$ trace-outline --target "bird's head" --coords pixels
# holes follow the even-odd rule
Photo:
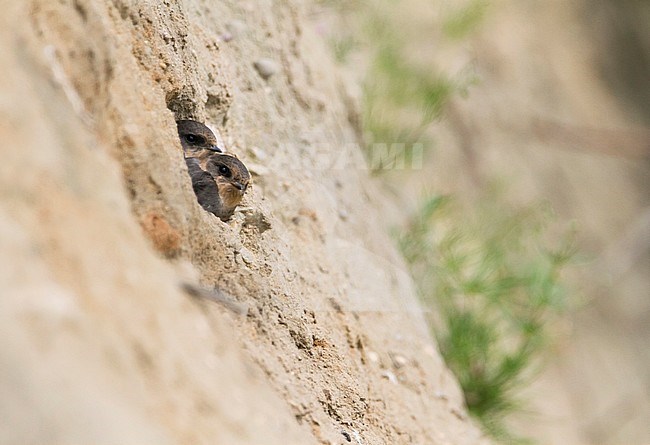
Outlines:
[[[240,202],[249,185],[250,179],[250,173],[244,164],[237,158],[231,155],[223,154],[214,154],[207,160],[206,169],[214,178],[218,188],[219,194],[223,203],[226,207],[234,209]]]
[[[218,147],[216,138],[214,134],[208,127],[203,124],[193,120],[179,120],[177,123],[178,134],[186,157],[192,157],[197,156],[207,150],[220,153],[224,150]]]

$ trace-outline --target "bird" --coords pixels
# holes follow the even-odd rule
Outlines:
[[[231,214],[237,205],[239,205],[248,187],[251,177],[247,168],[236,156],[225,154],[213,154],[208,158],[206,171],[214,177],[222,204],[222,209]]]
[[[197,158],[204,163],[208,156],[216,152],[221,154],[223,151],[218,145],[216,137],[212,131],[206,126],[198,121],[190,120],[177,120],[177,129],[181,144],[184,152],[185,158]]]
[[[250,183],[250,173],[244,164],[235,156],[228,154],[222,153],[216,144],[216,139],[211,131],[201,123],[194,121],[177,121],[179,137],[185,153],[185,159],[194,192],[200,205],[207,211],[218,217],[223,221],[228,221],[240,203]]]
[[[250,180],[250,173],[243,163],[237,157],[227,154],[215,153],[207,158],[206,169],[201,168],[200,160],[196,158],[185,158],[194,191],[200,205],[207,211],[225,221],[229,220],[240,203],[248,187]]]

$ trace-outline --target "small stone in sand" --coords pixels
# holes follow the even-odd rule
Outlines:
[[[279,71],[279,67],[278,63],[270,59],[265,58],[261,58],[254,62],[254,67],[258,73],[264,80],[268,79]]]

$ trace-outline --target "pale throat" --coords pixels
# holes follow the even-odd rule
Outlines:
[[[241,201],[242,197],[242,192],[232,185],[227,183],[223,183],[218,186],[220,199],[225,207],[232,208],[236,207]]]

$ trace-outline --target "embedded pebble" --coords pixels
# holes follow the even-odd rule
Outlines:
[[[424,353],[430,357],[437,357],[437,350],[430,344],[426,344],[423,348]]]
[[[252,146],[251,148],[250,146],[250,150],[253,154],[258,160],[263,161],[267,160],[268,156],[265,150],[261,149],[261,148],[256,146]]]
[[[459,419],[462,420],[467,420],[467,416],[461,409],[457,408],[451,408],[450,411],[453,414]]]
[[[246,264],[251,265],[254,263],[255,259],[253,254],[250,250],[245,247],[242,247],[239,252],[239,255],[240,253],[242,259]]]
[[[252,210],[246,213],[246,217],[244,221],[244,225],[257,228],[260,234],[271,228],[271,224],[266,217],[262,212],[252,211]]]
[[[243,22],[239,20],[232,20],[227,23],[226,26],[228,33],[231,37],[231,39],[241,37],[247,30],[247,25]]]
[[[434,397],[438,399],[447,401],[449,398],[447,394],[444,391],[438,390],[434,392]]]
[[[379,362],[379,354],[373,351],[368,351],[366,355],[371,362],[375,363]]]
[[[387,379],[390,383],[394,384],[398,384],[399,383],[395,374],[390,371],[386,371],[382,373],[381,376]]]
[[[264,80],[268,79],[279,71],[279,67],[278,63],[270,59],[266,58],[261,58],[254,62],[254,67],[258,73]]]
[[[392,354],[391,357],[393,364],[396,369],[399,369],[406,365],[408,361],[407,360],[404,356],[397,354]]]

